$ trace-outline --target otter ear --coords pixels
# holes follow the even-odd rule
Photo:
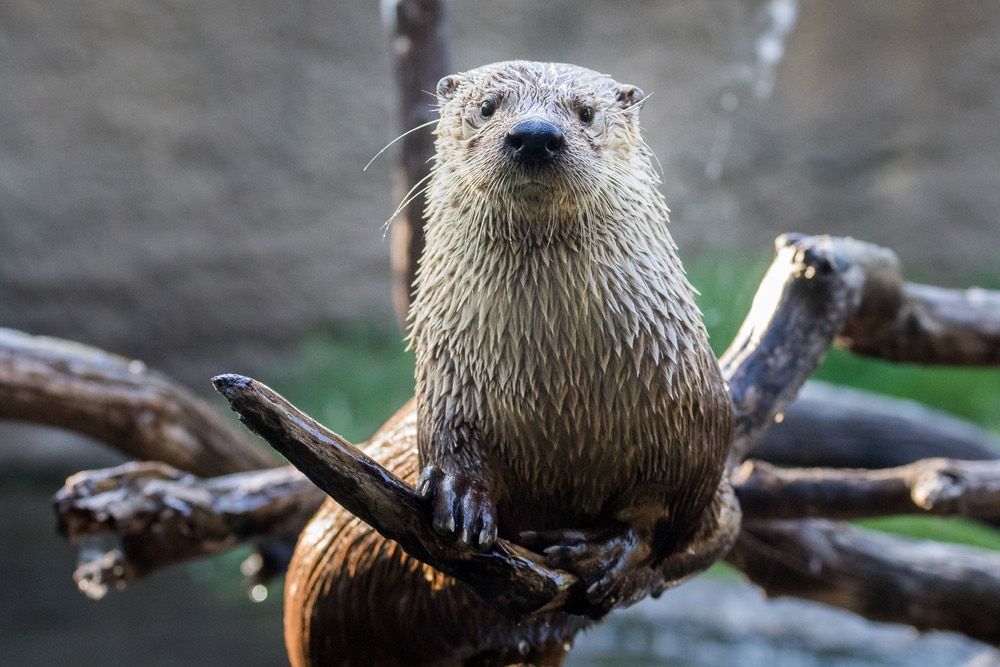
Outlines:
[[[449,75],[440,79],[436,87],[436,93],[441,101],[446,101],[452,99],[464,80],[460,75]]]
[[[642,101],[646,96],[643,90],[637,86],[625,84],[620,87],[617,96],[617,101],[622,108],[629,108]]]

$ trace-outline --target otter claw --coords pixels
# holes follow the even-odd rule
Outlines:
[[[521,533],[521,543],[542,553],[548,566],[569,571],[577,575],[585,586],[584,593],[589,603],[602,615],[614,607],[623,597],[623,586],[629,572],[646,561],[648,550],[645,545],[639,543],[631,528],[619,529],[596,529],[544,531]]]
[[[486,486],[479,478],[469,474],[445,472],[439,467],[430,465],[423,471],[418,489],[419,495],[430,500],[433,514],[432,525],[436,532],[453,540],[457,547],[488,550],[494,544],[497,534],[495,505]]]

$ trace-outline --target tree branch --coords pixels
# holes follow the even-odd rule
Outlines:
[[[1000,357],[1000,294],[983,290],[956,291],[904,283],[898,258],[888,249],[851,239],[820,236],[784,235],[776,241],[777,255],[758,290],[750,312],[733,343],[720,360],[736,410],[736,428],[731,459],[734,464],[745,457],[779,414],[791,403],[802,384],[822,360],[831,341],[857,352],[897,361],[995,365]]]
[[[783,420],[768,430],[752,451],[755,458],[785,466],[878,469],[903,465],[922,459],[940,457],[964,460],[990,460],[1000,458],[1000,438],[988,431],[949,414],[912,401],[809,380],[803,387],[795,401],[786,409]]]
[[[266,538],[295,538],[323,500],[324,494],[297,470],[291,466],[203,479],[157,462],[132,462],[110,469],[80,472],[70,477],[54,499],[60,533],[71,542],[80,545],[80,558],[73,577],[82,592],[93,598],[102,598],[110,588],[118,589],[157,568],[199,556],[220,553],[248,541]]]
[[[268,387],[251,379],[235,375],[222,375],[212,381],[250,429],[265,439],[319,487],[352,513],[401,546],[408,554],[459,580],[495,609],[516,618],[545,609],[583,604],[571,599],[570,588],[576,579],[568,574],[549,569],[535,560],[528,551],[501,539],[489,552],[473,553],[453,547],[432,529],[428,504],[409,486],[351,444],[305,415]]]
[[[791,402],[806,379],[822,361],[831,342],[861,303],[868,277],[894,270],[896,260],[892,252],[874,245],[848,239],[783,235],[776,240],[777,253],[756,294],[750,311],[734,341],[719,360],[734,404],[736,426],[730,459],[732,465],[743,459],[776,418]]]
[[[745,455],[792,399],[800,386],[821,360],[830,342],[864,301],[867,286],[881,290],[883,274],[897,270],[894,254],[881,248],[852,240],[817,237],[786,236],[778,240],[778,252],[739,336],[721,362],[737,409],[737,456]],[[441,542],[429,524],[426,508],[412,490],[358,450],[326,431],[261,384],[234,375],[217,379],[217,385],[248,424],[346,508],[401,545],[409,554],[461,580],[498,608],[517,615],[542,608],[551,609],[563,603],[556,598],[572,603],[571,581],[536,564],[526,555],[493,552],[469,559]],[[504,581],[507,600],[497,598],[497,581]]]
[[[837,345],[858,354],[900,362],[986,366],[1000,366],[1000,292],[977,288],[960,290],[902,282],[901,274],[883,274],[866,289],[865,297],[857,314],[838,337]]]
[[[147,368],[144,364],[77,343],[0,328],[0,419],[12,419],[59,427],[85,434],[138,459],[160,460],[178,468],[208,476],[274,466],[275,459],[228,423],[211,407],[166,377]]]
[[[734,473],[733,482],[746,519],[785,519],[815,517],[846,519],[902,514],[958,515],[983,519],[1000,519],[1000,461],[970,462],[941,459],[926,459],[905,466],[880,470],[846,470],[815,468],[782,469],[760,461],[745,461]]]
[[[957,631],[984,642],[1000,645],[1000,555],[960,546],[911,540],[874,533],[820,520],[747,522],[728,560],[771,596],[787,595],[813,600],[852,611],[872,620],[909,624],[921,630],[937,629]]]
[[[392,54],[400,103],[399,114],[403,133],[437,118],[434,93],[438,80],[450,73],[450,58],[446,33],[444,0],[393,0],[383,4],[385,9],[384,21],[391,38]],[[417,264],[424,245],[423,213],[426,198],[420,195],[415,197],[396,216],[390,229],[393,304],[399,321],[404,323],[408,311]],[[415,192],[429,172],[429,159],[434,153],[434,137],[429,127],[406,135],[402,140],[402,149],[393,171],[394,196],[401,203]]]

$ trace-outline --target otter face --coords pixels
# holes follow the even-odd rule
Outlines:
[[[562,207],[564,213],[580,215],[569,208],[585,204],[592,197],[615,200],[623,195],[617,191],[635,181],[635,174],[653,173],[649,165],[649,152],[639,134],[638,111],[644,95],[639,87],[619,83],[605,75],[573,65],[516,61],[493,64],[442,79],[436,87],[441,117],[437,127],[437,172],[448,172],[444,179],[452,189],[450,200],[466,202],[466,208],[487,209],[493,204],[509,214],[528,207],[536,212]]]

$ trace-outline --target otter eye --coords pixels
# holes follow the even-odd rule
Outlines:
[[[579,118],[584,124],[588,124],[592,122],[594,118],[595,112],[592,106],[587,105],[580,108],[579,113]]]
[[[496,109],[496,105],[495,101],[491,99],[488,99],[483,101],[480,108],[480,112],[483,117],[490,117],[495,113]]]

